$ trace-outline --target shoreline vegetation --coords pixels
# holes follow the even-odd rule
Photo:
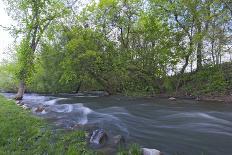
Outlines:
[[[131,93],[127,95],[123,94],[114,94],[117,95],[132,97],[137,97],[154,98],[162,98],[172,100],[192,100],[208,102],[219,103],[232,104],[232,95],[228,94],[229,95],[202,95],[198,96],[186,95],[177,94],[179,95],[173,94],[156,94],[150,95],[138,93],[134,92],[136,93]],[[78,93],[55,93],[57,94],[46,93],[28,92],[25,93],[31,94],[35,93],[33,94],[48,95],[60,95],[67,94],[74,95],[74,94],[78,95]],[[2,93],[14,93],[16,94],[17,92],[10,91],[6,92],[2,91]],[[93,90],[89,92],[93,92],[97,91],[98,93],[98,90]],[[83,94],[81,93],[86,93],[86,91],[82,92],[79,93]],[[109,96],[107,95],[101,95],[104,96]],[[103,90],[102,92],[104,92]]]
[[[14,101],[8,100],[2,96],[0,96],[0,154],[84,154],[92,153],[86,148],[85,133],[86,132],[82,131],[64,132],[62,131],[54,130],[51,125],[48,125],[45,120],[32,115],[30,112],[16,105]]]
[[[158,87],[155,83],[153,86],[148,87],[145,85],[136,89],[133,85],[132,88],[110,94],[106,89],[95,82],[91,83],[94,84],[90,87],[83,82],[81,87],[79,88],[78,92],[92,92],[100,90],[104,93],[99,95],[123,95],[127,96],[148,97],[155,97],[168,98],[173,97],[179,99],[190,99],[194,100],[218,102],[228,103],[232,103],[232,72],[231,68],[232,64],[231,62],[227,62],[216,66],[206,66],[199,71],[189,73],[185,73],[180,76],[169,76],[164,79],[160,79],[161,86]],[[72,88],[74,87],[69,87],[69,89],[63,89],[60,87],[64,84],[57,82],[56,87],[50,87],[50,89],[44,92],[44,88],[46,88],[46,83],[49,81],[46,81],[42,87],[38,87],[40,83],[34,83],[39,81],[35,80],[28,84],[28,88],[25,93],[51,94],[59,94],[61,93],[74,94],[78,93]],[[4,82],[0,81],[0,85],[2,89],[6,92],[11,92],[16,93],[17,88],[15,87],[17,82],[15,82],[12,80],[7,80]],[[179,82],[181,84],[176,84]]]

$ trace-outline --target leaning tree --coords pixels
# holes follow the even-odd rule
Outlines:
[[[25,90],[26,84],[30,77],[33,70],[34,63],[35,57],[35,53],[41,40],[45,38],[45,34],[48,27],[52,25],[56,21],[62,21],[62,18],[69,13],[69,10],[62,0],[4,0],[5,4],[6,4],[8,13],[13,20],[15,21],[15,25],[11,26],[10,29],[14,37],[19,39],[20,43],[16,48],[17,58],[17,72],[16,74],[19,81],[18,93],[15,98],[17,100],[22,100]]]

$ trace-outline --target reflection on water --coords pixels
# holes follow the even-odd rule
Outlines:
[[[69,128],[78,125],[82,125],[97,128],[103,128],[113,135],[121,134],[131,143],[138,143],[145,147],[158,149],[167,154],[177,154],[196,155],[204,153],[204,155],[228,155],[232,154],[232,105],[224,104],[206,103],[188,100],[171,101],[164,99],[142,98],[137,98],[117,96],[103,97],[92,96],[90,95],[86,96],[84,95],[80,96],[64,94],[59,96],[47,96],[32,94],[25,94],[24,102],[34,109],[39,105],[43,105],[46,106],[45,113],[38,115],[54,122],[57,126],[57,128]],[[9,97],[13,94],[3,94]]]

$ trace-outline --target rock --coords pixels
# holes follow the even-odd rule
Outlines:
[[[31,109],[26,105],[22,105],[22,108],[26,110],[27,110]]]
[[[108,137],[106,133],[103,129],[98,129],[94,131],[93,132],[90,139],[90,143],[93,144],[100,145],[104,145],[106,142]]]
[[[177,99],[173,97],[172,97],[171,97],[168,99],[173,101]]]
[[[113,137],[113,144],[116,145],[121,145],[125,143],[125,138],[121,135],[117,135]]]
[[[162,155],[162,153],[158,150],[154,149],[142,148],[142,155]]]
[[[42,114],[46,114],[47,112],[46,113],[45,109],[40,113]]]
[[[201,100],[199,96],[198,95],[195,99],[196,101],[200,101]]]
[[[40,106],[36,108],[35,111],[36,112],[40,112],[41,113],[46,109],[42,106]]]
[[[24,104],[21,100],[17,100],[19,101],[16,101],[16,104],[20,106],[24,105]]]

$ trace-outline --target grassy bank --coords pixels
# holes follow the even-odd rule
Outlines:
[[[51,154],[93,154],[86,149],[85,132],[80,131],[65,133],[54,131],[43,120],[36,117],[16,105],[13,101],[6,100],[4,97],[0,96],[0,154]]]
[[[168,91],[170,94],[178,96],[194,96],[202,100],[209,100],[222,101],[230,103],[232,103],[232,64],[230,61],[229,63],[225,63],[215,66],[205,66],[199,71],[195,71],[190,73],[186,73],[180,76],[171,77],[170,80],[172,84],[171,91]],[[179,84],[178,86],[177,88],[177,84]]]
[[[200,70],[182,74],[182,75],[169,76],[165,78],[160,80],[160,87],[157,87],[157,84],[152,86],[156,89],[148,90],[143,89],[139,91],[129,91],[125,94],[128,96],[151,96],[168,98],[169,97],[175,97],[189,99],[195,99],[211,101],[220,101],[228,103],[232,103],[232,62],[228,62],[219,65],[211,66],[205,66]]]
[[[232,63],[225,63],[215,66],[205,66],[202,70],[184,74],[181,78],[182,82],[180,86],[179,91],[185,92],[189,94],[196,95],[227,95],[231,93],[232,93]],[[176,82],[177,80],[173,81]]]

